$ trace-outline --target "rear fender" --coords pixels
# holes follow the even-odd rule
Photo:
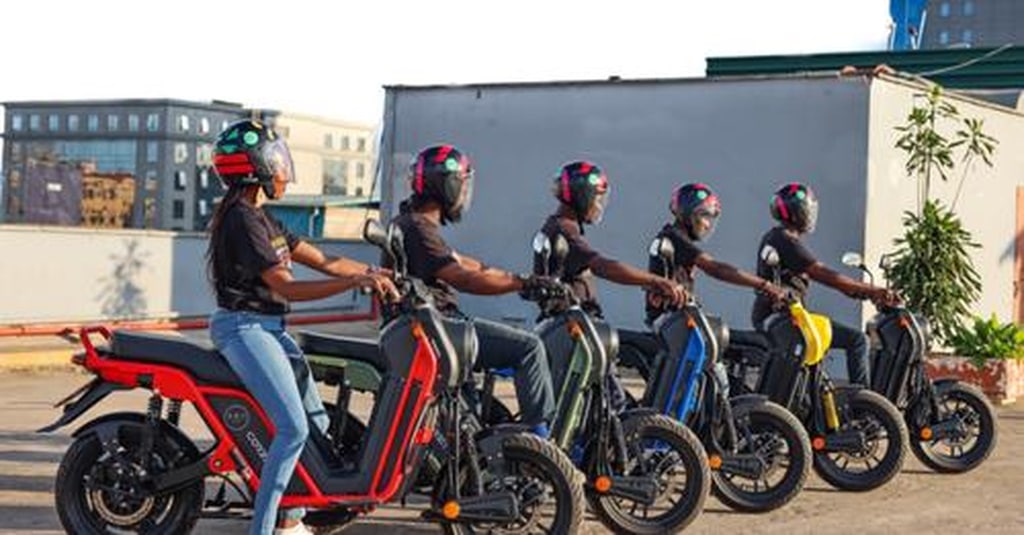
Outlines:
[[[646,416],[659,415],[660,413],[653,408],[645,407],[638,407],[625,410],[619,413],[619,419],[623,422],[633,418],[637,418]]]
[[[101,377],[96,377],[81,389],[83,393],[74,401],[70,401],[64,405],[64,411],[60,418],[53,423],[38,430],[39,433],[51,433],[75,420],[112,392],[119,390],[126,390],[130,388],[122,385],[105,381]],[[102,420],[107,417],[103,417],[94,421]]]
[[[730,402],[734,417],[739,417],[748,413],[751,408],[762,405],[770,400],[768,396],[760,394],[745,394],[733,397],[731,397]]]

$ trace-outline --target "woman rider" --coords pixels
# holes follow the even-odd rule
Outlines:
[[[218,309],[211,318],[210,333],[215,345],[277,428],[261,470],[250,533],[260,535],[274,533],[293,534],[311,533],[301,522],[303,509],[283,510],[278,524],[278,506],[308,436],[310,419],[323,432],[327,427],[327,417],[301,350],[285,329],[285,318],[290,302],[320,299],[356,288],[371,288],[383,296],[398,294],[386,272],[379,272],[351,259],[328,257],[316,247],[299,239],[262,208],[266,201],[283,197],[287,184],[295,179],[289,149],[271,128],[257,121],[245,120],[234,123],[218,135],[214,152],[214,168],[228,189],[212,218],[207,256],[209,273],[216,293]],[[293,260],[331,277],[305,281],[294,280],[291,268]]]

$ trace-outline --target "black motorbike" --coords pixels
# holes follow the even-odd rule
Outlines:
[[[883,485],[899,473],[905,456],[904,446],[908,440],[906,427],[898,410],[884,397],[859,385],[839,386],[833,384],[822,363],[831,343],[831,323],[828,317],[808,312],[800,301],[791,296],[786,307],[766,319],[762,332],[734,332],[726,356],[734,390],[758,392],[788,409],[802,421],[811,439],[815,471],[829,484],[844,490],[866,491]],[[766,263],[775,267],[778,282],[778,252],[767,245],[761,253]]]
[[[911,438],[911,450],[921,462],[938,472],[957,473],[972,470],[989,457],[997,442],[996,418],[991,404],[978,388],[951,378],[931,380],[926,373],[924,360],[930,344],[930,331],[927,319],[900,306],[879,307],[878,313],[867,325],[867,332],[871,341],[871,389],[887,398],[903,413]],[[861,269],[873,280],[873,276],[858,253],[845,253],[842,258],[843,264]],[[887,256],[882,256],[879,266],[885,273],[888,269]]]
[[[651,534],[680,532],[699,515],[710,486],[706,454],[695,434],[679,423],[648,408],[620,409],[615,393],[619,389],[613,372],[618,343],[616,330],[583,309],[569,286],[557,286],[524,293],[522,297],[538,304],[542,318],[534,330],[545,343],[556,397],[556,414],[551,426],[552,440],[569,455],[587,477],[585,492],[592,509],[603,523],[617,533]],[[565,238],[557,235],[553,241],[540,232],[534,239],[535,273],[544,276],[558,274],[549,264],[561,265],[568,248]],[[500,370],[486,370],[480,410],[489,422],[496,423],[515,418],[494,394],[495,376],[508,374]]]

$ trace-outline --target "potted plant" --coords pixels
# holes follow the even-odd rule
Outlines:
[[[1018,396],[1024,396],[1024,330],[1013,323],[1001,323],[994,314],[988,319],[975,317],[972,326],[959,328],[948,340],[953,355],[934,355],[926,363],[928,373],[932,378],[953,377],[979,386],[994,403],[1013,403]]]

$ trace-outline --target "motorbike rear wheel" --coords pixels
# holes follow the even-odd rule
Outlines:
[[[816,451],[814,457],[814,467],[819,476],[831,485],[842,490],[857,491],[868,491],[883,485],[896,476],[901,470],[905,455],[904,445],[908,442],[907,428],[898,410],[883,396],[868,390],[858,390],[850,394],[846,399],[845,407],[840,407],[841,430],[857,430],[864,433],[866,440],[865,447],[857,453]]]
[[[61,462],[56,479],[56,508],[62,525],[68,533],[108,534],[130,532],[158,535],[185,533],[191,531],[199,517],[204,501],[204,482],[200,479],[175,492],[156,496],[145,490],[141,480],[194,459],[197,453],[191,443],[181,446],[164,437],[155,441],[149,459],[140,459],[143,426],[128,424],[118,430],[118,446],[114,452],[106,450],[95,433],[85,433],[72,443]]]
[[[915,430],[915,436],[910,441],[911,449],[917,458],[928,467],[940,473],[960,473],[969,471],[977,467],[989,457],[997,442],[997,432],[994,409],[982,392],[974,386],[957,382],[937,385],[937,402],[939,413],[929,418],[930,423],[941,423],[955,419],[958,429],[955,435],[927,440],[921,437],[921,430]],[[914,407],[908,410],[908,417],[913,413]]]

